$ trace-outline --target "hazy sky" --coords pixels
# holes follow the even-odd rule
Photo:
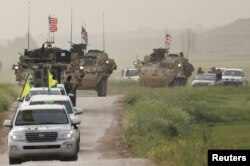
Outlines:
[[[209,27],[223,25],[231,22],[239,18],[250,18],[250,0],[30,0],[31,14],[30,31],[33,36],[48,34],[48,18],[49,14],[53,15],[58,18],[58,24],[59,28],[57,34],[70,34],[70,9],[72,4],[73,10],[73,33],[76,34],[80,33],[81,29],[81,24],[86,25],[89,33],[102,33],[102,13],[105,12],[105,29],[107,33],[111,32],[134,31],[139,28],[150,27],[154,29],[186,28],[192,26],[200,25],[204,27]],[[0,39],[12,38],[22,36],[27,33],[28,11],[28,0],[0,0],[0,18],[1,22]]]

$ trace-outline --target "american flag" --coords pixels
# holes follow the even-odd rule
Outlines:
[[[56,32],[57,30],[57,18],[49,16],[49,28],[50,32]]]
[[[82,39],[86,42],[84,43],[88,44],[88,34],[86,30],[85,30],[83,26],[82,27],[82,32],[81,30]]]
[[[172,40],[172,36],[170,34],[166,34],[165,43],[167,45],[171,45]]]

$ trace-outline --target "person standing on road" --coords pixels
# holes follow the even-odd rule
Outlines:
[[[64,84],[67,95],[70,93],[71,93],[73,86],[71,82],[72,77],[69,75],[67,78],[65,83]]]
[[[77,84],[72,85],[74,84],[71,82],[72,78],[70,75],[67,77],[65,84],[64,82],[65,89],[67,94],[70,98],[71,102],[72,102],[73,106],[76,106],[76,88]],[[73,96],[71,95],[69,96],[70,92],[72,94],[73,94]]]

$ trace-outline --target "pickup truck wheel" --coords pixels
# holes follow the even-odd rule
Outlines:
[[[67,161],[77,161],[78,159],[78,150],[76,148],[76,151],[74,155],[69,157],[65,157],[64,160]]]
[[[17,158],[13,158],[9,157],[9,165],[16,164],[21,164],[21,159]]]
[[[80,149],[80,140],[79,138],[77,145],[77,150],[79,153]]]

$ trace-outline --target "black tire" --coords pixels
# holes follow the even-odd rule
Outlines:
[[[76,148],[76,151],[74,155],[69,157],[65,157],[64,160],[67,161],[77,161],[78,159],[78,150]]]
[[[107,94],[107,79],[102,79],[99,84],[98,87],[98,96],[101,97],[105,97]]]
[[[80,137],[78,141],[77,147],[78,153],[80,150]]]
[[[17,158],[13,158],[9,157],[9,165],[17,164],[21,164],[21,159]]]

